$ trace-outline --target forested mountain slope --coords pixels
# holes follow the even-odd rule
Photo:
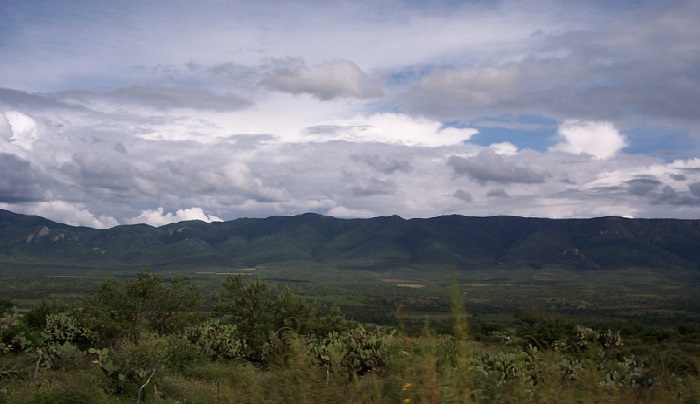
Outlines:
[[[126,225],[102,230],[65,225],[39,217],[21,215],[0,209],[0,263],[7,265],[53,265],[135,267],[237,267],[287,263],[325,265],[339,268],[380,270],[408,266],[435,266],[468,269],[494,266],[539,268],[553,265],[585,269],[611,269],[629,267],[669,267],[700,268],[700,220],[602,218],[580,219],[552,219],[499,216],[487,217],[444,216],[424,219],[406,219],[396,216],[365,219],[340,219],[310,213],[292,217],[243,218],[225,222],[207,223],[196,221],[175,223],[156,228],[146,225]]]

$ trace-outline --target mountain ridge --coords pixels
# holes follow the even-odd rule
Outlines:
[[[27,216],[0,209],[0,265],[33,264],[38,265],[67,264],[89,267],[252,267],[260,265],[309,264],[348,269],[382,270],[404,267],[449,267],[461,270],[499,266],[539,268],[554,266],[581,269],[612,269],[630,267],[662,268],[667,267],[700,268],[700,220],[676,219],[635,219],[610,216],[584,219],[556,219],[510,216],[483,217],[454,215],[405,219],[398,216],[383,216],[365,219],[343,219],[311,213],[294,216],[272,216],[265,218],[243,218],[222,222],[187,221],[156,227],[144,224],[122,225],[105,230],[57,223],[39,216]]]

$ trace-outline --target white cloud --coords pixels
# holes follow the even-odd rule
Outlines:
[[[489,148],[493,150],[498,154],[503,155],[515,155],[518,151],[518,147],[513,144],[509,142],[502,142],[500,143],[496,143],[489,145]]]
[[[33,143],[38,139],[37,124],[33,118],[25,113],[14,111],[5,112],[5,117],[10,128],[11,133],[10,142],[17,145],[26,150],[31,150],[33,147]]]
[[[700,174],[697,157],[700,48],[699,2],[640,3],[633,9],[590,1],[561,4],[552,1],[444,2],[295,2],[282,8],[263,2],[204,2],[205,7],[177,1],[165,10],[156,3],[138,2],[112,9],[86,3],[66,9],[20,1],[3,32],[1,56],[0,94],[0,161],[7,174],[0,177],[0,200],[18,212],[36,201],[54,201],[34,207],[34,213],[100,226],[145,215],[152,221],[176,220],[179,207],[191,205],[226,218],[337,211],[339,215],[399,214],[406,217],[459,213],[476,215],[515,214],[564,217],[611,213],[698,217],[697,192]],[[548,150],[557,121],[561,123],[557,145]],[[500,188],[509,198],[487,198]],[[635,155],[624,154],[628,142]],[[473,127],[486,127],[480,135]]]
[[[326,215],[341,218],[367,218],[376,216],[376,213],[370,210],[366,209],[354,209],[348,208],[341,206],[337,206],[326,211]]]
[[[312,141],[344,140],[354,142],[378,142],[409,146],[434,147],[456,145],[468,140],[479,131],[475,129],[467,128],[444,127],[440,122],[399,113],[378,113],[367,116],[359,115],[349,119],[332,120],[323,122],[317,126],[307,128],[305,133],[304,140]]]
[[[135,217],[126,219],[125,222],[133,224],[140,223],[145,223],[157,227],[171,223],[194,220],[200,220],[208,223],[213,222],[221,222],[222,219],[213,215],[207,215],[202,208],[193,207],[186,209],[179,209],[174,214],[170,212],[165,213],[164,208],[160,207],[154,210],[145,210],[141,212],[141,214]]]
[[[355,64],[346,60],[341,60],[310,67],[299,66],[276,71],[263,78],[262,84],[274,90],[296,94],[308,93],[322,100],[328,100],[339,97],[354,97],[360,99],[378,98],[383,95],[376,83],[371,83],[367,75]]]
[[[608,122],[583,121],[575,120],[568,120],[560,125],[558,133],[562,140],[549,150],[578,154],[584,153],[589,154],[598,159],[607,159],[615,155],[622,149],[627,146],[627,142],[626,137],[617,130],[612,123]]]
[[[254,179],[251,178],[251,171],[247,164],[241,161],[232,161],[219,168],[213,168],[201,170],[196,170],[196,167],[192,167],[192,173],[207,189],[210,188],[217,191],[225,191],[231,189],[253,190],[256,185]]]
[[[85,226],[95,228],[110,228],[119,224],[117,220],[110,216],[93,214],[81,204],[62,201],[51,201],[49,202],[38,202],[19,204],[0,204],[6,209],[10,209],[18,213],[42,216],[54,221],[75,226]]]

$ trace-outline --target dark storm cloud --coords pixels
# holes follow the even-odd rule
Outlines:
[[[664,186],[659,193],[652,198],[650,202],[654,205],[672,205],[679,206],[683,205],[692,206],[700,205],[700,199],[689,192],[679,192],[668,186]]]
[[[688,185],[690,193],[696,197],[700,198],[700,182],[696,182]]]
[[[627,182],[628,190],[629,194],[633,195],[642,196],[649,195],[655,192],[662,184],[662,182],[654,179],[635,179]]]
[[[462,189],[458,189],[452,196],[456,198],[466,202],[471,202],[474,200],[473,199],[472,195],[468,192]]]
[[[33,168],[30,162],[23,160],[16,156],[11,154],[1,153],[0,156],[0,187],[0,202],[16,203],[19,202],[32,202],[44,200],[46,197],[39,182],[40,176]]]
[[[544,183],[547,176],[536,172],[528,167],[518,166],[512,163],[502,156],[489,149],[485,149],[477,155],[467,158],[456,156],[451,156],[448,161],[448,164],[453,170],[456,175],[466,175],[477,181],[484,182],[515,183]]]

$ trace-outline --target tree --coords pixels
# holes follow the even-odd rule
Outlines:
[[[317,303],[310,303],[286,288],[281,291],[271,285],[258,280],[246,283],[240,275],[227,277],[223,283],[225,292],[216,299],[215,310],[224,315],[228,321],[236,325],[239,334],[246,342],[246,355],[248,359],[260,363],[265,363],[273,356],[282,350],[285,333],[290,332],[301,335],[325,335],[331,331],[342,331],[349,328],[349,323],[342,315],[337,307],[329,310]]]
[[[145,270],[138,273],[137,278],[121,283],[111,280],[105,281],[96,294],[86,299],[80,306],[80,317],[91,330],[97,333],[102,341],[108,345],[123,337],[132,338],[137,343],[142,331],[149,330],[161,333],[170,333],[184,328],[196,322],[202,302],[200,291],[188,279],[177,277],[164,281],[158,276]]]

